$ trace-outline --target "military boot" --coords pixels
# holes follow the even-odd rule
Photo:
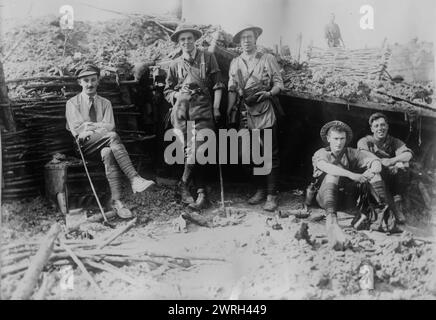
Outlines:
[[[262,188],[258,188],[256,192],[248,201],[249,204],[251,205],[255,205],[260,203],[263,202],[266,196],[266,190]]]
[[[374,209],[375,213],[376,213],[376,217],[375,221],[371,223],[370,228],[370,230],[382,232],[384,231],[383,226],[383,222],[386,214],[389,207],[388,205],[385,205]]]
[[[401,196],[396,195],[394,198],[395,209],[393,211],[398,224],[403,224],[406,222],[406,218],[403,211],[403,206]]]
[[[278,207],[278,195],[274,195],[270,194],[267,196],[267,200],[263,208],[266,211],[272,212],[276,210]]]
[[[204,189],[199,189],[197,198],[195,202],[190,204],[189,207],[191,209],[195,211],[200,211],[207,208],[209,205],[210,204],[207,198],[206,193]]]

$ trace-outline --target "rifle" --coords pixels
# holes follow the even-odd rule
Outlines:
[[[229,118],[229,123],[230,125],[235,124],[239,124],[240,120],[241,112],[241,106],[243,100],[241,96],[239,94],[236,102],[232,110],[231,111]]]

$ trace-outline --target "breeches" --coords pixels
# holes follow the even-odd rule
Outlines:
[[[85,157],[91,160],[97,160],[101,159],[104,163],[106,176],[108,180],[112,195],[112,199],[116,200],[120,199],[122,190],[122,171],[131,181],[137,174],[137,173],[132,164],[129,156],[117,133],[113,132],[108,132],[104,133],[95,133],[90,136],[88,140],[81,143],[81,148]]]

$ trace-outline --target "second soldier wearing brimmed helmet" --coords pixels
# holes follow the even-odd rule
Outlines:
[[[377,210],[379,219],[372,224],[371,228],[382,232],[382,226],[384,214],[388,207],[386,204],[386,192],[384,184],[380,174],[382,168],[380,160],[375,156],[369,152],[363,151],[348,147],[353,137],[352,129],[342,121],[331,121],[324,125],[320,131],[320,136],[326,147],[317,150],[312,158],[314,171],[313,176],[319,180],[319,189],[317,193],[316,199],[318,203],[325,211],[327,218],[326,226],[329,244],[336,250],[344,250],[346,243],[346,239],[345,235],[338,224],[337,213],[339,202],[339,189],[343,187],[346,189],[356,183],[369,183],[369,185],[378,196]]]
[[[264,143],[271,143],[270,167],[272,171],[266,176],[253,174],[256,186],[256,193],[248,200],[248,204],[258,204],[266,200],[263,208],[267,211],[275,211],[278,206],[278,188],[279,168],[280,164],[278,142],[277,112],[282,112],[277,96],[284,87],[283,81],[276,58],[272,54],[260,52],[257,48],[256,43],[258,38],[262,33],[262,28],[255,26],[247,25],[234,35],[233,42],[240,45],[243,51],[241,55],[233,59],[230,66],[228,88],[229,92],[228,111],[229,118],[235,108],[239,97],[242,101],[247,112],[247,125],[249,130],[256,129],[260,130],[261,141],[260,145],[264,149]],[[272,141],[268,142],[264,139],[265,130],[271,130],[272,136]]]

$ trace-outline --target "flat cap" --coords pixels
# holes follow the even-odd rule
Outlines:
[[[83,77],[91,75],[95,75],[99,76],[100,74],[100,69],[96,66],[92,64],[86,64],[80,68],[76,71],[76,75],[78,79]]]

